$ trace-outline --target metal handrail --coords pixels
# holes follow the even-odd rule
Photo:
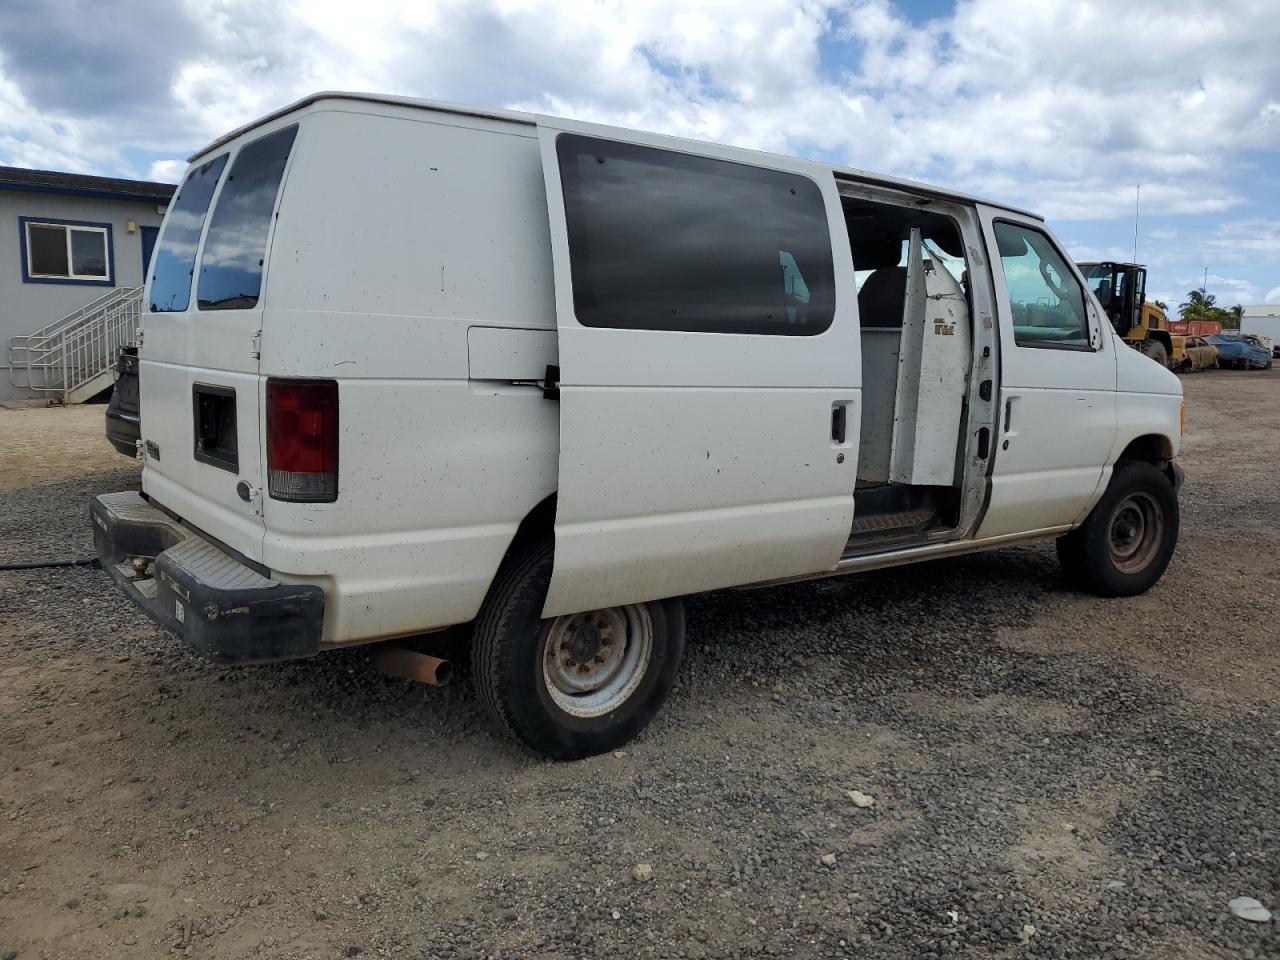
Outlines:
[[[11,338],[9,345],[9,374],[12,385],[39,392],[59,394],[65,403],[69,394],[102,376],[113,368],[120,348],[133,340],[140,316],[142,286],[112,291],[32,334]]]

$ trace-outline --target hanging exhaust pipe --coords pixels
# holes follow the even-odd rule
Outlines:
[[[432,685],[443,685],[449,682],[453,674],[453,669],[449,660],[401,647],[382,645],[375,649],[371,654],[374,665],[384,674]]]

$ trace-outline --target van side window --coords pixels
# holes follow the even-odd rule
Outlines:
[[[829,328],[834,316],[834,276],[827,215],[820,188],[807,177],[687,154],[566,134],[556,140],[566,210],[574,307],[577,318],[584,326],[739,334],[816,335]]]
[[[202,257],[198,291],[198,305],[201,310],[245,309],[254,307],[258,301],[270,222],[283,172],[297,131],[297,126],[290,126],[246,145],[240,151],[232,167],[212,215]]]
[[[159,241],[153,255],[149,308],[151,312],[180,312],[188,308],[197,249],[211,199],[227,159],[227,154],[222,154],[190,172],[170,205]]]
[[[1014,329],[1016,345],[1025,347],[1091,350],[1088,322],[1082,289],[1045,233],[1025,226],[998,220],[994,228],[1005,277]]]

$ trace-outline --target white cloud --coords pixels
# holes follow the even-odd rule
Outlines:
[[[1280,286],[1277,286],[1266,293],[1264,302],[1270,304],[1275,304],[1280,303]]]
[[[1258,289],[1250,280],[1242,278],[1223,276],[1210,272],[1206,278],[1204,274],[1196,275],[1182,274],[1173,281],[1181,292],[1173,295],[1174,299],[1178,301],[1185,300],[1189,291],[1198,290],[1205,285],[1208,292],[1214,296],[1219,306],[1230,306],[1237,303],[1253,303]]]
[[[34,57],[7,56],[0,28],[0,158],[29,165],[125,172],[120,141],[168,156],[182,156],[228,129],[318,88],[365,89],[530,109],[779,151],[828,155],[867,169],[931,179],[1038,209],[1055,219],[1129,217],[1135,183],[1143,184],[1143,214],[1219,214],[1247,202],[1233,181],[1235,150],[1280,148],[1280,59],[1274,54],[1274,13],[1269,4],[1188,0],[1117,5],[1085,0],[965,0],[950,17],[913,25],[884,0],[603,0],[590,4],[533,0],[443,0],[437,3],[322,0],[275,5],[253,0],[188,0],[153,39],[167,81],[148,86],[144,103],[75,111],[65,90],[50,104],[31,100],[49,73],[35,74]],[[71,7],[51,1],[50,28],[75,16]],[[822,60],[832,44],[850,55],[845,63]],[[176,166],[166,158],[152,168],[170,179]],[[159,28],[148,21],[132,24],[139,36]],[[67,26],[68,39],[96,51]]]
[[[1248,219],[1224,223],[1219,226],[1215,235],[1208,241],[1207,248],[1218,261],[1280,264],[1280,220]]]
[[[151,163],[145,175],[147,180],[159,182],[177,183],[181,178],[187,166],[186,159],[174,159],[158,160]]]
[[[111,169],[117,162],[116,151],[120,145],[102,137],[92,120],[69,124],[45,115],[30,104],[15,82],[0,73],[0,158],[9,165],[31,168],[52,168],[74,172],[101,172]]]

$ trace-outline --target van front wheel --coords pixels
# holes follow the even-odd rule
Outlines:
[[[544,619],[540,617],[552,571],[553,553],[549,541],[528,545],[507,558],[485,600],[475,626],[472,653],[473,674],[478,691],[489,715],[529,748],[557,759],[575,759],[610,751],[627,742],[648,724],[669,694],[681,659],[684,637],[683,604],[678,600],[654,601]]]
[[[1132,596],[1146,591],[1160,579],[1169,563],[1177,542],[1180,520],[1178,503],[1173,484],[1166,475],[1152,464],[1136,461],[1121,461],[1116,466],[1106,492],[1080,527],[1057,541],[1058,558],[1067,577],[1092,592],[1102,596]]]

